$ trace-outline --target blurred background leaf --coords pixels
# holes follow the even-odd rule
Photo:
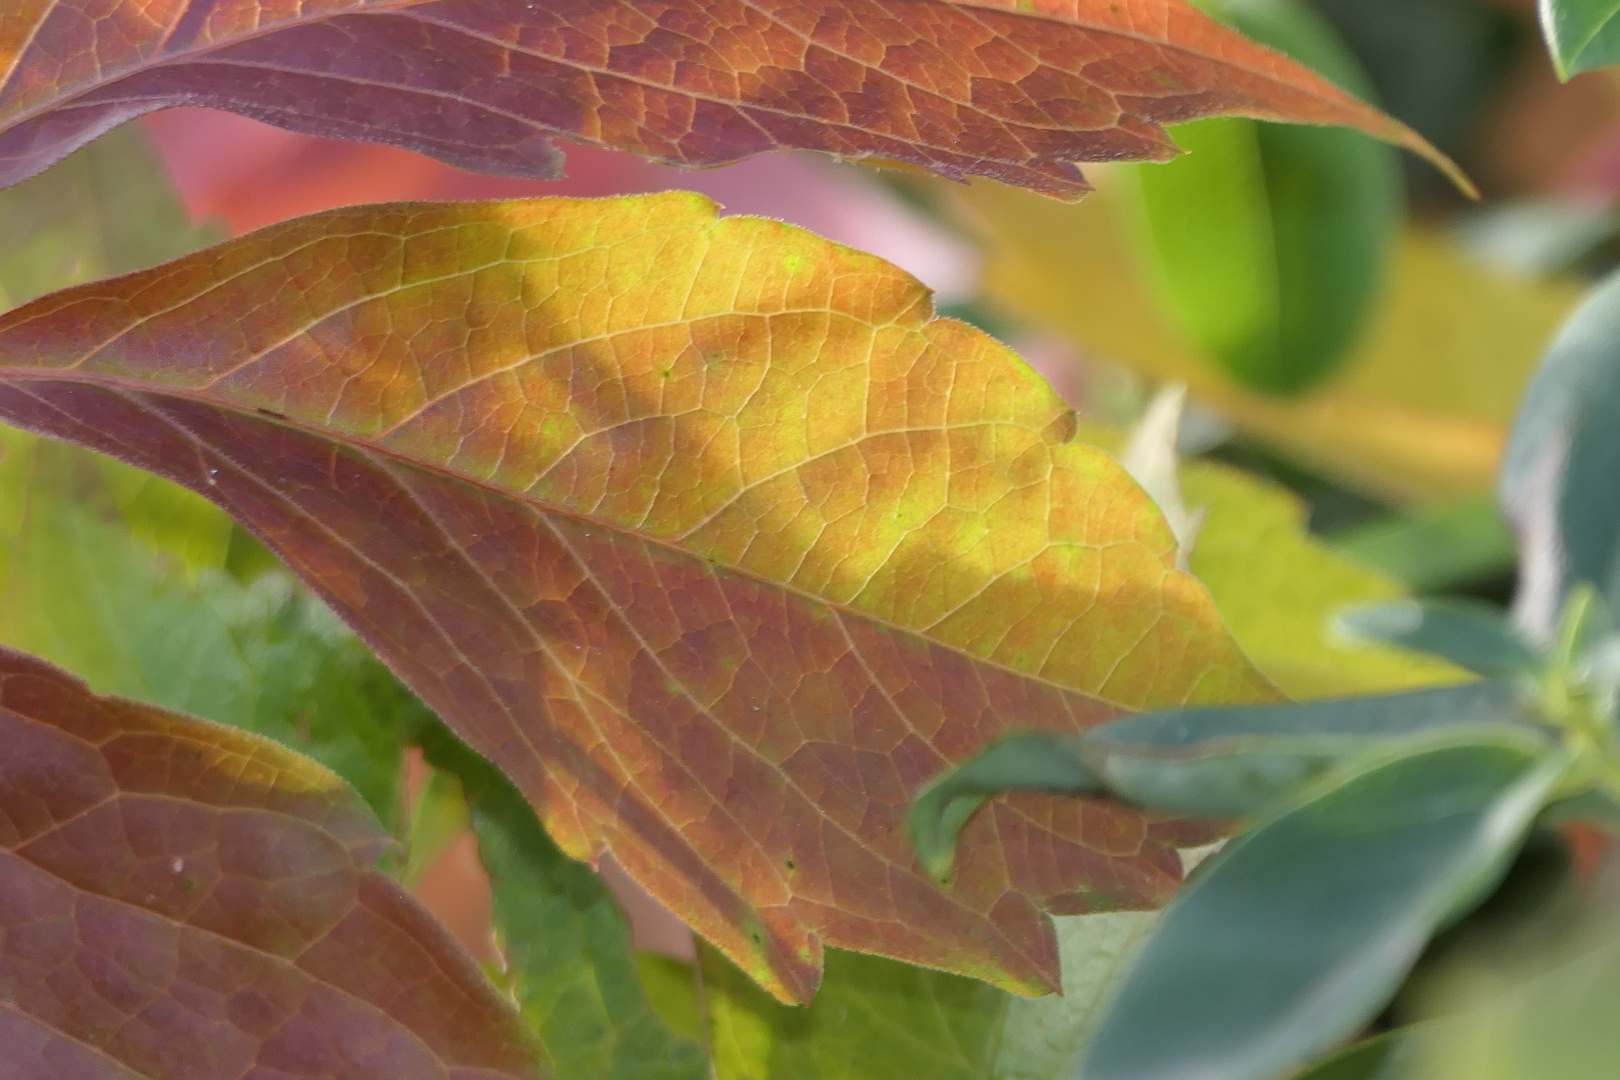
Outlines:
[[[1294,395],[1320,384],[1331,375],[1360,336],[1401,220],[1401,197],[1395,153],[1355,132],[1237,120],[1200,121],[1176,128],[1174,138],[1188,154],[1164,166],[1119,169],[1138,240],[1136,255],[1170,320],[1190,342],[1240,384],[1263,393]],[[1286,53],[1363,98],[1371,97],[1370,82],[1331,26],[1301,0],[1204,0],[1201,7],[1253,38]]]

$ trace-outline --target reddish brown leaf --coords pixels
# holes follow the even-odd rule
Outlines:
[[[470,960],[420,906],[372,865],[388,841],[357,795],[326,769],[259,737],[126,701],[93,696],[78,680],[43,662],[0,647],[0,1022],[0,1079],[9,1080],[486,1080],[539,1077],[534,1041]]]
[[[631,875],[783,998],[805,999],[817,982],[822,942],[952,969],[1029,991],[1057,978],[1052,929],[1042,913],[1160,904],[1179,882],[1178,828],[1103,802],[1029,800],[996,808],[975,824],[954,890],[941,892],[917,866],[901,825],[912,792],[1010,726],[1075,730],[1129,706],[1266,697],[1272,692],[1234,647],[1201,585],[1174,570],[1175,541],[1154,507],[1111,458],[1075,441],[1077,421],[1041,378],[983,333],[931,315],[927,291],[895,267],[771,220],[717,217],[706,199],[679,194],[638,198],[358,208],[284,224],[154,271],[59,294],[0,319],[0,418],[117,455],[207,494],[270,542],[433,707],[519,784],[567,851],[593,860],[608,848]]]
[[[912,163],[952,177],[982,175],[1072,198],[1087,190],[1075,161],[1168,160],[1176,151],[1160,125],[1225,114],[1353,126],[1420,152],[1455,175],[1454,167],[1412,131],[1346,95],[1310,71],[1237,35],[1181,0],[545,0],[320,0],[270,4],[254,0],[24,0],[0,16],[0,184],[17,182],[118,123],[168,105],[201,104],[237,111],[295,131],[392,143],[474,170],[525,176],[554,176],[561,164],[551,138],[627,149],[675,165],[713,165],[792,147]]]

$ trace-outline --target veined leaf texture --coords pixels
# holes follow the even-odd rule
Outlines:
[[[537,1080],[546,1074],[544,1052],[478,968],[419,904],[372,865],[390,842],[357,794],[327,769],[259,737],[120,699],[96,697],[71,676],[32,657],[0,648],[0,956],[0,1075],[18,1080],[122,1080],[134,1076],[266,1078],[305,1075],[471,1080]]]
[[[1057,954],[1047,914],[1159,905],[1180,882],[1177,845],[1201,839],[1194,827],[1099,801],[1028,799],[995,805],[969,828],[953,889],[940,891],[916,862],[902,829],[908,799],[924,781],[1011,727],[1074,731],[1133,707],[1268,699],[1276,693],[1234,646],[1201,584],[1174,569],[1175,541],[1155,508],[1112,458],[1078,441],[1076,416],[1011,352],[965,324],[932,318],[926,289],[893,266],[774,221],[717,217],[706,199],[675,194],[625,199],[398,205],[338,211],[277,226],[151,271],[50,296],[0,319],[0,419],[116,455],[205,493],[270,543],[466,741],[512,776],[567,852],[592,859],[604,851],[780,998],[805,1001],[817,983],[823,944],[872,952],[1039,992],[1057,983]]]
[[[562,158],[552,139],[615,147],[679,165],[715,165],[780,148],[911,162],[951,177],[986,176],[1072,199],[1087,190],[1076,161],[1167,160],[1177,152],[1161,126],[1215,114],[1352,126],[1423,153],[1466,185],[1451,163],[1408,129],[1292,61],[1249,41],[1179,0],[395,0],[20,0],[0,13],[0,185],[27,178],[118,123],[169,105],[227,108],[299,132],[401,145],[477,171],[539,177],[557,175]]]

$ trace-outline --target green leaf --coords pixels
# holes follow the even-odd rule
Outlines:
[[[39,176],[0,193],[0,302],[0,311],[78,283],[138,270],[198,249],[221,237],[215,228],[193,226],[140,128],[129,125],[107,134]]]
[[[1370,643],[1388,644],[1439,657],[1488,678],[1509,678],[1535,671],[1541,662],[1500,610],[1486,603],[1455,600],[1409,601],[1362,606],[1345,611],[1337,621],[1337,630],[1353,639]]]
[[[531,807],[499,771],[471,751],[438,722],[426,720],[414,733],[431,765],[458,778],[469,806],[482,860],[493,885],[493,921],[506,959],[508,980],[521,1011],[550,1052],[558,1080],[699,1080],[707,1076],[706,1057],[698,1043],[674,1035],[650,1003],[630,941],[628,922],[609,889],[588,867],[567,857],[542,828]]]
[[[1011,994],[976,980],[834,949],[826,950],[823,984],[809,1007],[794,1007],[776,1002],[715,951],[705,946],[700,950],[711,1018],[715,1075],[720,1080],[886,1080],[897,1077],[925,1077],[929,1080],[983,1080],[992,1073],[1000,1029]]]
[[[96,691],[153,703],[270,737],[315,758],[356,787],[383,821],[396,821],[403,717],[420,707],[323,606],[280,570],[243,585],[221,569],[190,570],[175,552],[143,543],[104,497],[103,475],[124,466],[7,428],[0,430],[0,641],[47,658],[86,679]],[[164,497],[186,506],[186,514],[217,521],[224,515],[191,494],[172,487]]]
[[[1418,1050],[1412,1031],[1403,1029],[1360,1042],[1336,1054],[1298,1076],[1293,1080],[1406,1080]]]
[[[1127,979],[1088,1059],[1084,1080],[1268,1080],[1304,1063],[1360,1030],[1389,999],[1433,932],[1475,903],[1500,876],[1567,762],[1538,748],[1536,740],[1501,736],[1456,741],[1354,761],[1311,787],[1290,809],[1232,843],[1176,900]]]
[[[1132,170],[1145,259],[1162,301],[1186,335],[1242,383],[1265,392],[1294,395],[1320,383],[1332,373],[1355,345],[1381,282],[1400,217],[1397,159],[1367,137],[1340,131],[1223,119],[1181,126],[1175,140],[1189,154],[1168,165]],[[1365,77],[1328,23],[1296,0],[1212,0],[1201,5],[1253,38],[1295,57],[1354,93],[1368,93]]]
[[[1128,801],[1168,812],[1215,817],[1250,815],[1311,777],[1382,742],[1470,729],[1477,732],[1495,729],[1537,739],[1518,688],[1507,682],[1485,682],[1402,694],[1275,706],[1239,706],[1166,710],[1134,716],[1096,728],[1078,738],[1079,753],[1109,792]]]
[[[1499,494],[1521,543],[1520,589],[1516,614],[1527,632],[1539,643],[1550,646],[1558,616],[1568,591],[1581,582],[1592,582],[1612,607],[1620,606],[1620,568],[1615,557],[1620,546],[1620,426],[1614,419],[1620,412],[1620,277],[1617,273],[1602,284],[1560,332],[1523,399],[1502,469]]]
[[[957,976],[857,954],[831,950],[821,991],[807,1009],[778,1004],[710,948],[701,950],[717,1080],[891,1080],[895,1077],[925,1077],[929,1080],[1069,1080],[1102,1015],[1102,1006],[1157,923],[1156,913],[1105,913],[1055,918],[1063,969],[1063,992],[1035,999],[1018,997]]]
[[[1614,1020],[1620,1009],[1620,928],[1613,920],[1612,895],[1594,898],[1602,906],[1581,930],[1556,943],[1557,957],[1551,964],[1539,955],[1525,965],[1466,983],[1445,1003],[1459,1013],[1426,1042],[1410,1080],[1610,1080],[1620,1059],[1620,1027]]]
[[[1517,558],[1517,543],[1494,498],[1479,496],[1433,504],[1407,513],[1376,520],[1327,537],[1331,546],[1365,565],[1385,572],[1416,592],[1436,592],[1511,573]]]
[[[1159,924],[1159,913],[1116,912],[1054,918],[1063,964],[1062,994],[1033,999],[1013,997],[1006,1005],[992,1080],[1069,1080],[1076,1075],[1080,1063],[1100,1027],[1107,1007],[1132,963]]]
[[[1561,79],[1567,80],[1575,74],[1620,62],[1620,0],[1539,0],[1538,4],[1544,33],[1551,56]]]
[[[1449,664],[1397,650],[1348,647],[1328,632],[1333,615],[1348,605],[1402,598],[1398,583],[1337,553],[1310,533],[1305,504],[1293,493],[1218,463],[1199,461],[1183,466],[1182,481],[1187,504],[1206,511],[1190,561],[1190,571],[1208,586],[1225,623],[1251,660],[1288,695],[1301,699],[1336,697],[1368,692],[1390,692],[1461,681],[1466,674]]]

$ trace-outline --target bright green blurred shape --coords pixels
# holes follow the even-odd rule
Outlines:
[[[1382,280],[1400,220],[1398,165],[1393,152],[1364,136],[1344,130],[1267,124],[1241,119],[1205,120],[1176,128],[1175,139],[1189,154],[1169,164],[1129,168],[1141,253],[1164,306],[1187,337],[1243,384],[1269,394],[1298,394],[1327,380],[1356,344]],[[1367,80],[1329,25],[1298,0],[1206,0],[1199,5],[1256,39],[1311,66],[1354,94],[1370,95]]]

